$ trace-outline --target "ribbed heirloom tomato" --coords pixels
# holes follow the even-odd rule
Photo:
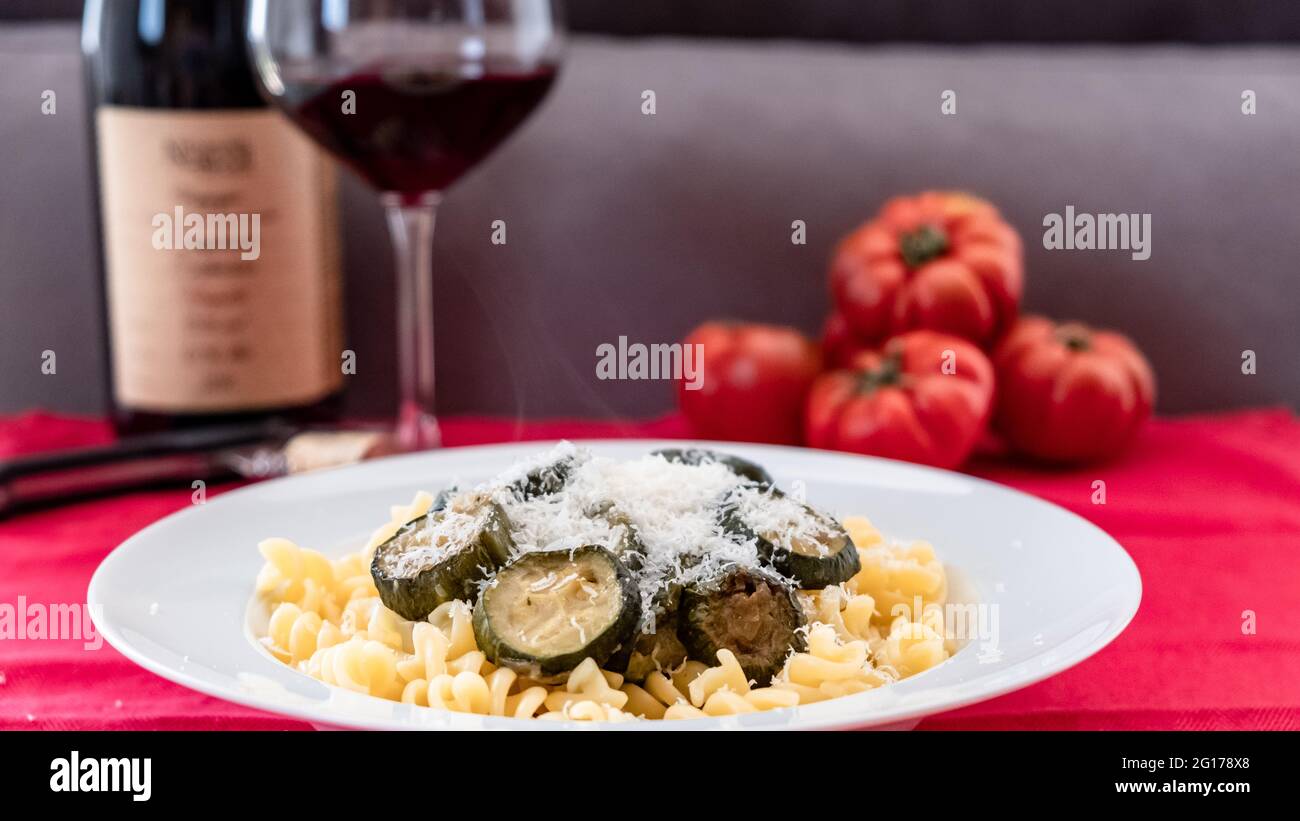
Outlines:
[[[1127,447],[1152,410],[1155,396],[1155,377],[1146,359],[1126,337],[1115,332],[1095,330],[1079,323],[1056,324],[1044,317],[1022,317],[998,348],[994,360],[999,385],[995,426],[1011,446],[1021,452],[1050,462],[1083,463],[1111,458]]]
[[[953,192],[929,192],[888,200],[877,216],[842,239],[832,261],[830,279],[833,298],[850,327],[861,337],[876,342],[905,331],[921,328],[953,333],[988,349],[1015,320],[1022,292],[1023,276],[1022,248],[1017,232],[1004,222],[993,205],[972,195]]]
[[[686,345],[701,344],[703,377],[699,390],[689,390],[685,379],[678,382],[679,405],[698,435],[709,438],[796,445],[801,439],[803,407],[807,392],[822,366],[818,347],[797,330],[783,326],[709,321],[695,329],[684,341]]]
[[[959,337],[920,329],[889,339],[880,350],[859,353],[850,369],[828,372],[819,378],[808,395],[805,428],[809,446],[856,452],[951,468],[961,465],[972,452],[992,411],[994,376],[991,363],[977,347]]]

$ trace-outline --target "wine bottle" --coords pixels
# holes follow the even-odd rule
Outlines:
[[[99,226],[112,408],[119,431],[140,431],[277,417],[307,420],[331,418],[338,405],[343,372],[336,178],[332,162],[266,103],[258,92],[244,44],[243,0],[86,0],[82,36],[96,155]]]

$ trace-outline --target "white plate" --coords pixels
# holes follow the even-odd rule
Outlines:
[[[972,477],[893,461],[821,451],[730,443],[697,443],[750,458],[766,466],[783,488],[802,480],[810,501],[838,515],[865,514],[889,537],[929,539],[948,568],[956,600],[980,603],[998,624],[995,649],[985,635],[972,639],[941,666],[882,689],[795,708],[684,722],[640,722],[610,726],[635,729],[908,727],[921,717],[1009,692],[1060,672],[1100,650],[1126,627],[1141,599],[1141,579],[1131,559],[1113,539],[1080,517],[1033,497]],[[105,559],[91,580],[87,599],[99,631],[122,654],[160,676],[216,697],[329,726],[380,728],[556,728],[576,725],[468,715],[390,702],[328,686],[275,661],[254,640],[253,629],[265,610],[253,600],[253,583],[262,561],[255,544],[267,536],[283,536],[334,556],[357,549],[373,529],[387,519],[390,505],[407,503],[415,491],[484,480],[521,458],[540,452],[547,442],[460,448],[405,456],[249,486],[163,519],[130,538]],[[583,442],[598,454],[628,459],[662,446],[684,447],[689,443],[623,440]]]

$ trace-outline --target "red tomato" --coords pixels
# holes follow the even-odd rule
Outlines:
[[[689,389],[687,380],[678,380],[679,405],[699,435],[706,438],[788,444],[797,444],[801,437],[803,404],[810,385],[822,368],[818,347],[797,330],[782,326],[709,321],[695,329],[685,340],[685,345],[702,344],[703,377],[699,389]]]
[[[1138,349],[1122,334],[1092,329],[1079,323],[1056,324],[1044,317],[1021,318],[999,347],[994,357],[999,395],[994,425],[1012,447],[1026,454],[1052,462],[1079,463],[1098,461],[1113,457],[1126,448],[1153,409],[1156,385],[1151,367]]]
[[[958,337],[920,329],[889,339],[881,350],[860,353],[851,369],[828,372],[819,378],[809,394],[805,430],[809,446],[843,450],[953,468],[964,462],[976,445],[992,409],[994,380],[992,364],[976,346]]]
[[[861,337],[855,332],[841,313],[834,310],[827,318],[823,326],[821,341],[821,346],[824,362],[828,368],[844,368],[849,367],[854,357],[862,351],[872,349],[874,345]]]
[[[841,240],[833,259],[830,276],[832,295],[840,312],[859,336],[874,342],[908,330],[923,328],[955,334],[989,349],[1017,316],[1023,281],[1022,247],[1018,236],[990,203],[965,193],[927,192],[911,197],[898,197],[886,203],[877,216]]]

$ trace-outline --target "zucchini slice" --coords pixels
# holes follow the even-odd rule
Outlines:
[[[732,564],[724,566],[714,577],[687,585],[681,596],[678,634],[691,657],[711,665],[717,664],[717,652],[721,649],[732,650],[748,678],[765,687],[781,669],[791,649],[802,651],[805,646],[803,634],[799,630],[806,622],[793,588],[786,580],[769,571]]]
[[[439,605],[452,600],[474,601],[480,583],[493,571],[505,563],[514,550],[509,521],[500,506],[480,494],[450,496],[441,509],[434,510],[403,525],[393,537],[377,547],[371,565],[371,574],[384,605],[406,619],[421,620]]]
[[[764,487],[770,487],[774,485],[772,477],[761,465],[737,456],[700,448],[682,449],[669,448],[652,451],[652,455],[659,455],[667,461],[695,466],[715,462],[724,465],[734,474]]]
[[[540,681],[556,680],[590,657],[602,665],[632,637],[640,617],[640,591],[632,574],[611,552],[597,545],[586,545],[573,549],[522,553],[499,571],[484,589],[473,611],[475,639],[490,661]]]
[[[638,529],[627,514],[611,501],[607,501],[588,510],[587,515],[592,518],[602,519],[612,527],[623,527],[620,535],[608,548],[634,573],[639,572],[645,564],[646,548]]]
[[[640,682],[652,672],[676,669],[688,658],[688,653],[677,632],[678,611],[682,587],[679,583],[669,581],[654,597],[651,607],[654,617],[653,630],[641,629],[613,655],[607,663],[606,668],[613,672],[622,673],[628,680]]]
[[[642,682],[650,673],[678,668],[688,657],[688,651],[682,643],[676,629],[675,618],[668,623],[658,622],[654,633],[639,633],[627,647],[626,651],[615,655],[607,664],[607,669],[624,674],[625,679],[635,682]]]
[[[446,508],[450,502],[460,491],[456,485],[452,485],[442,490],[435,496],[428,512],[432,513],[440,511]]]
[[[760,559],[781,574],[796,581],[802,589],[820,589],[847,581],[860,571],[860,559],[848,533],[834,518],[774,489],[759,493],[742,489],[732,495],[719,509],[724,530],[743,539],[754,539]]]
[[[555,494],[564,489],[573,473],[576,460],[574,456],[569,455],[530,470],[524,475],[509,485],[518,500],[525,501]]]

